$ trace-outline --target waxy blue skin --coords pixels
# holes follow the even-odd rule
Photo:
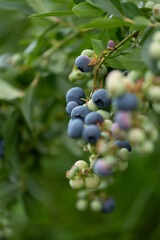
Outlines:
[[[103,123],[104,119],[101,114],[100,114],[96,112],[90,112],[90,113],[86,115],[85,120],[85,124],[88,125],[95,124],[99,123],[101,125]]]
[[[71,113],[73,109],[74,108],[79,105],[76,103],[78,102],[72,101],[68,103],[66,107],[66,111],[71,117]]]
[[[106,199],[102,204],[102,212],[105,213],[109,213],[114,210],[114,209],[116,206],[115,200],[114,199],[110,197],[111,198]]]
[[[71,117],[72,119],[79,118],[83,120],[84,121],[85,116],[89,113],[90,113],[89,109],[87,107],[83,106],[78,106],[74,108],[71,113]]]
[[[82,98],[85,99],[86,97],[85,98],[85,93],[83,89],[79,87],[75,87],[73,88],[72,88],[67,92],[66,97],[66,102],[68,103],[72,101],[78,102],[76,103],[79,105],[81,105],[85,103],[84,99],[83,101]]]
[[[93,66],[88,66],[88,64],[89,64],[91,60],[88,56],[84,55],[81,55],[77,57],[75,61],[75,64],[78,69],[82,72],[89,72],[93,70]]]
[[[82,135],[82,137],[86,143],[88,143],[95,144],[98,139],[100,138],[101,134],[100,130],[99,129],[96,125],[89,125],[85,128],[84,129]]]
[[[68,131],[67,131],[69,136],[73,138],[80,138],[82,134],[83,130],[83,121],[80,119],[73,119],[75,120],[71,120],[69,123],[68,127]]]
[[[116,104],[115,104],[118,110],[130,111],[135,110],[138,104],[138,102],[137,98],[134,94],[130,93],[126,93],[124,94],[118,98],[116,100]]]
[[[104,89],[101,89],[97,90],[93,93],[92,98],[93,103],[100,108],[105,109],[111,105],[111,100],[108,95],[108,92]]]
[[[115,143],[115,145],[121,148],[126,148],[130,153],[132,150],[132,149],[131,145],[128,140],[116,140]]]

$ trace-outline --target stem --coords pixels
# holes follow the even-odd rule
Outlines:
[[[127,41],[134,36],[138,34],[139,30],[135,30],[135,31],[125,38],[118,44],[112,49],[111,49],[109,53],[107,53],[103,58],[102,56],[99,60],[99,62],[95,70],[94,75],[93,87],[93,91],[92,92],[96,89],[96,78],[99,70],[101,66],[107,57],[109,56],[119,48]]]

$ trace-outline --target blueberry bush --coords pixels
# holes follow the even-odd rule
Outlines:
[[[134,0],[17,0],[4,1],[0,0],[0,121],[1,125],[0,134],[0,240],[26,240],[30,239],[67,240],[99,239],[140,240],[144,238],[148,240],[159,240],[160,236],[159,218],[160,214],[159,206],[160,196],[159,186],[160,182],[159,174],[160,170],[159,134],[160,112],[160,1]]]

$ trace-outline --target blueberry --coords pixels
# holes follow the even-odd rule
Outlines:
[[[106,161],[105,163],[104,159],[97,159],[93,166],[93,172],[99,176],[101,177],[105,176],[109,176],[113,173],[112,172],[110,168],[110,166],[109,168],[107,163],[106,165]]]
[[[104,89],[101,89],[97,90],[93,93],[92,98],[93,103],[100,108],[103,108],[104,109],[110,106],[111,104],[111,100],[108,95],[108,92]]]
[[[78,103],[78,105],[80,105],[84,104],[85,101],[83,100],[81,100],[81,98],[85,99],[86,97],[85,98],[85,93],[83,89],[79,87],[76,87],[72,88],[67,92],[66,97],[66,101],[67,103],[71,101],[74,101]]]
[[[126,130],[130,129],[130,128],[132,124],[131,114],[129,112],[125,111],[121,111],[117,112],[117,113],[115,117],[115,121],[121,129]]]
[[[89,72],[93,70],[93,66],[88,66],[88,65],[90,62],[91,61],[89,57],[85,55],[81,55],[77,57],[75,61],[75,64],[78,69],[82,72]]]
[[[66,111],[70,116],[73,109],[74,108],[79,105],[76,103],[78,102],[72,101],[70,101],[67,105],[66,107]]]
[[[82,135],[83,138],[86,143],[88,143],[95,144],[98,139],[99,139],[101,135],[100,131],[98,127],[94,125],[89,125],[85,128],[84,129]]]
[[[117,97],[116,106],[118,109],[119,110],[125,110],[125,111],[129,110],[133,110],[137,107],[138,103],[137,97],[134,94],[130,93],[126,93],[124,94],[118,98]]]
[[[102,124],[104,120],[102,116],[102,115],[97,112],[90,112],[90,113],[86,115],[85,119],[85,123],[86,125],[97,124],[97,123]]]
[[[114,209],[116,205],[115,200],[114,199],[110,197],[111,198],[106,199],[102,204],[102,212],[105,213],[109,213],[114,210]]]
[[[83,129],[83,121],[80,119],[75,119],[70,122],[69,123],[68,127],[68,131],[67,131],[69,136],[73,138],[77,138],[81,137]]]
[[[3,158],[4,156],[4,140],[2,139],[0,139],[0,157]]]
[[[130,153],[132,150],[132,148],[128,140],[116,140],[115,143],[115,145],[121,148],[126,148]]]
[[[71,113],[71,117],[72,119],[79,118],[83,120],[84,120],[85,116],[89,113],[90,113],[89,109],[87,107],[83,106],[78,106],[74,108]]]

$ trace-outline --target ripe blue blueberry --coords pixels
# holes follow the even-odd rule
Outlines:
[[[131,145],[128,140],[116,140],[115,143],[115,145],[121,148],[126,148],[130,153],[132,150],[132,149]]]
[[[90,112],[90,113],[86,115],[85,119],[85,123],[86,125],[97,124],[97,123],[102,124],[104,120],[102,116],[102,115],[97,112]]]
[[[73,87],[75,88],[72,88],[67,92],[66,97],[66,102],[69,103],[70,101],[74,101],[78,103],[78,105],[80,105],[84,104],[84,100],[80,99],[82,98],[85,99],[86,97],[85,98],[85,93],[83,89],[79,87]]]
[[[73,138],[77,138],[81,137],[83,129],[83,121],[80,119],[75,119],[70,122],[69,123],[68,127],[68,131],[67,131],[69,136]]]
[[[92,98],[93,103],[100,108],[104,109],[110,106],[111,104],[111,100],[108,95],[108,92],[104,89],[100,89],[98,90],[97,90],[93,93]]]
[[[83,106],[78,106],[74,108],[71,113],[71,117],[72,119],[79,118],[83,120],[84,120],[85,116],[89,113],[90,113],[89,109],[87,107]]]
[[[100,138],[101,134],[99,128],[95,125],[89,125],[85,128],[84,129],[82,135],[82,137],[86,143],[88,143],[95,144],[98,139]]]
[[[114,210],[114,209],[116,205],[115,200],[114,199],[110,197],[111,198],[106,199],[102,204],[102,212],[105,213],[109,213]]]
[[[72,101],[70,101],[67,105],[66,107],[66,111],[70,116],[73,109],[74,108],[79,105],[76,103],[78,102]]]
[[[93,66],[88,66],[88,65],[90,62],[91,61],[89,57],[85,55],[81,55],[77,57],[75,61],[75,64],[78,69],[82,72],[89,72],[93,70]]]
[[[102,158],[98,159],[97,159],[93,166],[93,172],[99,176],[101,177],[105,176],[109,176],[113,173],[112,172],[110,168],[109,166],[108,168],[108,164],[103,160],[105,159],[100,159]]]
[[[131,114],[129,112],[125,111],[121,111],[117,112],[117,113],[115,117],[115,122],[118,124],[119,128],[124,129],[122,130],[127,130],[131,128],[132,123]]]
[[[138,103],[137,97],[134,94],[130,93],[126,93],[122,95],[118,98],[117,97],[116,106],[118,109],[119,110],[125,110],[125,111],[129,110],[133,110],[137,107]]]

